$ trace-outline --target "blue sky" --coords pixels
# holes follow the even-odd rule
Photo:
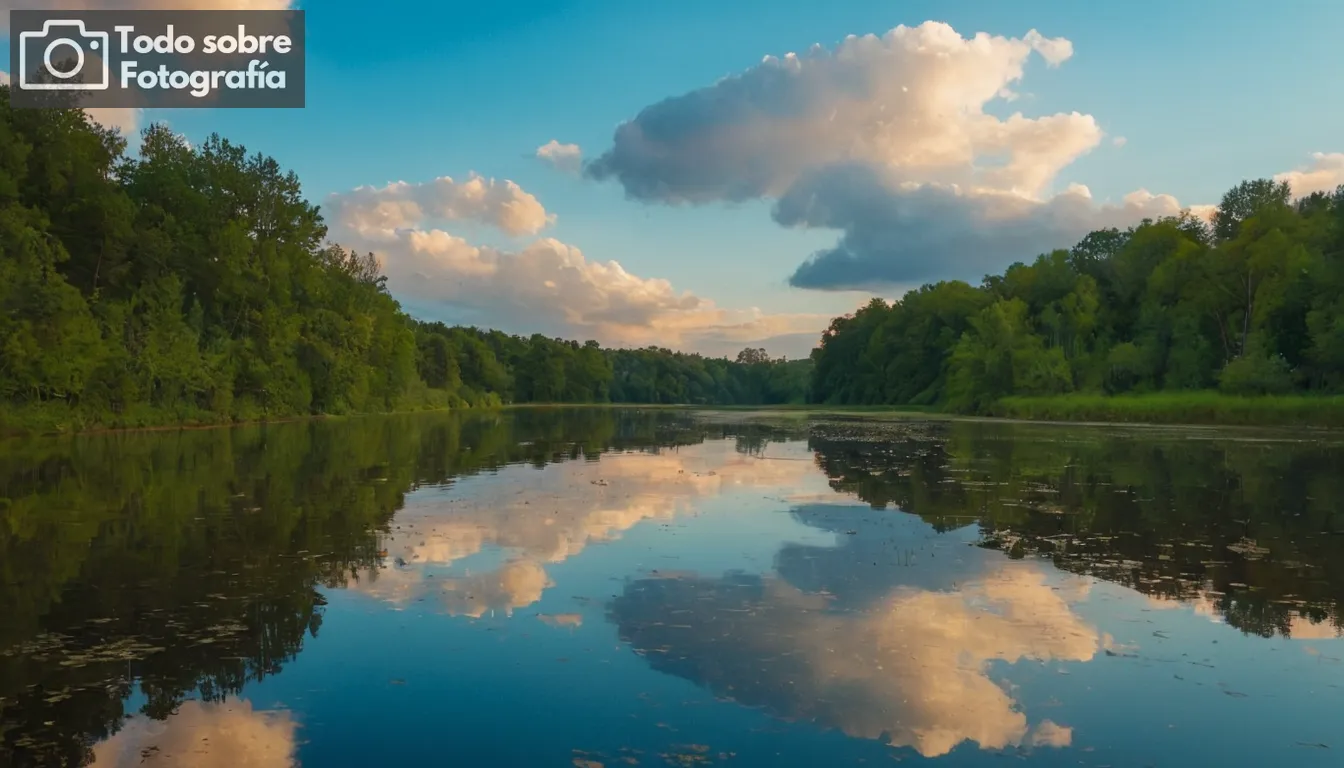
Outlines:
[[[1072,56],[1054,68],[1039,56],[1028,58],[1015,101],[992,100],[983,110],[1001,119],[1018,110],[1028,117],[1076,112],[1092,116],[1106,137],[1049,177],[1040,198],[1083,183],[1099,206],[1138,189],[1173,195],[1183,205],[1215,203],[1221,192],[1245,177],[1269,176],[1308,165],[1312,153],[1344,151],[1344,102],[1336,92],[1344,65],[1344,3],[1302,1],[1271,6],[1243,1],[1094,3],[1034,1],[899,2],[895,0],[608,2],[604,0],[519,0],[511,3],[305,0],[308,36],[308,106],[301,110],[182,110],[150,114],[196,140],[213,131],[273,156],[298,173],[310,198],[320,201],[364,185],[466,178],[469,172],[518,184],[556,218],[544,231],[510,235],[463,217],[441,228],[476,245],[516,252],[540,236],[577,247],[589,262],[616,261],[638,278],[660,278],[721,308],[759,307],[764,313],[831,315],[850,311],[872,294],[894,296],[925,277],[975,279],[1013,259],[993,249],[963,262],[955,252],[928,254],[937,271],[882,267],[821,289],[789,286],[790,275],[813,252],[832,248],[846,233],[858,240],[922,242],[936,234],[881,230],[812,219],[784,228],[770,216],[778,192],[740,201],[713,199],[695,205],[629,200],[621,182],[563,173],[537,160],[534,150],[550,140],[578,144],[588,160],[612,148],[615,128],[652,105],[757,66],[765,55],[802,52],[815,42],[833,50],[846,35],[882,34],[893,27],[942,20],[966,38],[979,32],[1019,39],[1031,29],[1072,42]],[[406,293],[402,300],[417,314],[501,325],[514,332],[582,333],[586,324],[478,307],[464,314],[447,298]],[[711,334],[690,337],[671,332],[669,345],[719,351]],[[843,253],[869,266],[890,255]],[[616,333],[613,344],[647,340]]]

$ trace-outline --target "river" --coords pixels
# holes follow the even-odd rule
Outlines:
[[[0,443],[0,766],[696,766],[995,765],[1009,757],[1040,766],[1341,765],[1344,696],[1344,433],[1050,425],[1003,422],[586,408],[352,418],[206,430],[114,433]]]

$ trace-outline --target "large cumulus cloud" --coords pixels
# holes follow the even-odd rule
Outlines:
[[[945,23],[927,22],[916,27],[899,26],[882,35],[851,36],[832,49],[816,46],[802,55],[771,56],[746,72],[648,107],[616,130],[612,146],[586,168],[590,177],[619,181],[629,197],[646,202],[697,203],[765,198],[777,200],[774,217],[782,225],[839,230],[839,244],[808,259],[792,276],[793,285],[814,288],[859,288],[949,277],[973,278],[1044,251],[1069,246],[1092,228],[1135,223],[1143,217],[1178,213],[1181,207],[1174,198],[1138,191],[1117,204],[1099,205],[1080,185],[1052,194],[1061,170],[1100,144],[1105,135],[1094,117],[1074,112],[1037,116],[995,114],[1012,101],[1033,55],[1056,67],[1072,57],[1072,42],[1030,31],[1018,39],[979,33],[967,39]]]
[[[1072,56],[1068,40],[1044,38],[1034,31],[1019,39],[979,35],[965,40],[947,24],[929,22],[917,27],[899,26],[882,36],[849,37],[832,51],[816,46],[802,56],[767,57],[759,66],[708,87],[652,105],[616,130],[613,146],[589,166],[588,173],[598,179],[616,178],[632,198],[671,202],[745,199],[782,194],[803,172],[835,163],[866,162],[898,169],[912,180],[983,181],[1033,191],[1068,162],[1100,141],[1101,131],[1090,116],[1069,113],[1031,120],[1016,114],[1004,121],[985,113],[983,107],[1022,77],[1024,64],[1034,50],[1054,65]],[[1005,161],[993,168],[976,168],[974,160],[987,153],[1003,153]]]

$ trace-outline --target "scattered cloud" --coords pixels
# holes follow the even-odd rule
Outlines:
[[[463,184],[446,177],[424,184],[396,183],[383,188],[362,187],[328,199],[333,239],[349,247],[376,254],[394,292],[430,315],[524,334],[544,329],[548,334],[593,339],[619,346],[665,345],[694,350],[700,344],[745,342],[795,333],[819,334],[830,318],[808,314],[769,314],[756,309],[727,309],[687,292],[677,292],[668,280],[635,276],[615,261],[590,261],[578,248],[553,238],[542,238],[516,250],[475,244],[426,222],[433,220],[470,220],[487,222],[510,234],[535,233],[553,220],[538,201],[515,184],[474,177]]]
[[[535,155],[538,159],[562,171],[576,174],[580,172],[582,164],[582,151],[578,144],[562,144],[553,139],[547,143],[537,148]]]
[[[1112,139],[1112,145],[1118,148],[1123,147],[1127,144],[1127,138],[1123,136],[1117,136]]]
[[[473,221],[488,224],[509,235],[535,234],[551,224],[555,219],[536,198],[512,181],[489,179],[473,174],[461,182],[446,176],[422,183],[395,182],[380,188],[363,186],[330,199],[338,220],[354,232],[367,235],[386,236],[428,221]]]
[[[287,712],[254,710],[247,699],[235,699],[219,703],[206,703],[194,700],[185,701],[166,720],[160,721],[141,714],[134,715],[111,737],[93,747],[94,762],[100,767],[119,768],[167,766],[189,764],[198,768],[234,768],[239,765],[254,768],[289,768],[295,761],[297,724]]]
[[[108,107],[106,108],[91,108],[85,109],[85,113],[95,122],[109,128],[114,128],[120,131],[123,137],[130,139],[138,136],[143,110],[136,108]]]
[[[1047,719],[1042,721],[1031,733],[1028,738],[1028,742],[1034,746],[1044,746],[1060,748],[1070,746],[1072,742],[1072,728],[1059,725]]]
[[[1312,154],[1312,162],[1303,167],[1275,175],[1274,181],[1288,182],[1295,196],[1306,196],[1316,192],[1333,193],[1339,186],[1344,185],[1344,153],[1329,153],[1317,152]]]

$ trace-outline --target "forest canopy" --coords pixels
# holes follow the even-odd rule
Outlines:
[[[840,404],[938,404],[963,412],[983,412],[1006,396],[1051,396],[1077,392],[1109,395],[1214,389],[1232,395],[1326,394],[1344,392],[1344,189],[1293,199],[1287,183],[1257,180],[1242,182],[1224,195],[1211,223],[1187,213],[1130,227],[1093,231],[1072,248],[1041,255],[1031,264],[1016,263],[974,287],[958,280],[927,285],[891,303],[876,299],[853,315],[834,319],[815,353],[811,397],[817,402]]]
[[[559,403],[916,405],[985,413],[1007,397],[1215,390],[1236,395],[1344,393],[1344,190],[1294,199],[1286,182],[1245,181],[1225,194],[1211,222],[1187,214],[1091,233],[1070,249],[1053,251],[972,284],[954,280],[924,286],[893,302],[880,299],[831,323],[808,360],[782,360],[750,347],[731,361],[657,348],[619,349],[536,334],[528,337],[412,319],[390,294],[376,259],[329,242],[320,211],[302,196],[299,179],[272,159],[213,135],[195,147],[162,124],[145,129],[138,154],[129,155],[123,138],[75,110],[13,109],[0,86],[0,426],[74,427],[185,423],[534,402]]]
[[[146,129],[137,156],[128,155],[124,138],[91,122],[81,110],[11,109],[7,88],[0,88],[0,411],[5,421],[78,426],[219,421],[519,402],[779,403],[804,401],[811,363],[752,356],[739,363],[658,349],[618,350],[537,335],[526,338],[414,320],[389,294],[375,258],[330,244],[320,210],[303,198],[298,178],[275,161],[214,135],[195,147],[163,125]]]

